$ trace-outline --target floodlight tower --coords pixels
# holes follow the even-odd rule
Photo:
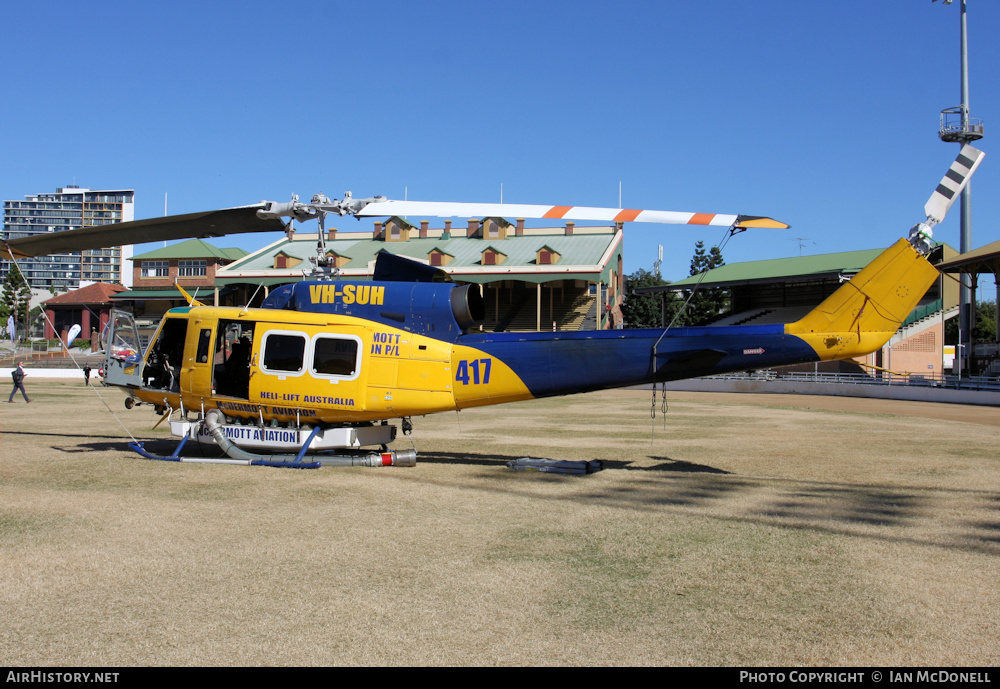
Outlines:
[[[983,138],[984,130],[981,119],[969,117],[968,72],[967,31],[967,0],[960,0],[961,102],[959,106],[946,109],[941,112],[939,138],[946,142],[957,142],[961,146]],[[971,358],[972,306],[971,279],[969,274],[962,274],[960,293],[960,345],[965,345],[965,350],[960,349],[956,358],[960,373],[968,369]],[[960,228],[960,252],[964,254],[972,249],[971,230],[971,188],[967,184],[961,195]],[[943,0],[943,4],[948,5],[954,0]]]

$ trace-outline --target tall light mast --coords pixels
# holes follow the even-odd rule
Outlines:
[[[967,46],[967,0],[960,0],[960,35],[961,105],[941,111],[939,138],[946,142],[955,142],[962,146],[982,138],[984,134],[984,130],[981,119],[969,117],[968,57]],[[960,373],[968,370],[971,359],[972,304],[971,279],[969,274],[962,274],[960,293],[960,343],[965,348],[959,351],[956,360]],[[967,184],[961,195],[960,228],[960,252],[964,254],[972,249],[971,226],[971,187]],[[954,0],[944,0],[943,4],[948,5]]]

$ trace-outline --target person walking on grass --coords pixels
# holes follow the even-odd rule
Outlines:
[[[27,403],[33,401],[27,396],[23,382],[25,376],[27,375],[24,370],[21,362],[18,362],[17,366],[12,373],[12,377],[14,385],[13,389],[8,400],[8,403],[13,403],[15,393],[19,390]]]

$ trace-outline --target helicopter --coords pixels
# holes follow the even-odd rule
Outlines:
[[[456,285],[442,269],[385,252],[379,255],[371,280],[343,280],[324,249],[325,219],[330,215],[362,217],[404,216],[548,218],[722,226],[734,233],[751,228],[786,228],[790,226],[767,217],[587,207],[394,201],[381,197],[331,199],[319,193],[309,202],[274,202],[74,230],[6,241],[6,254],[14,258],[132,243],[249,232],[289,231],[293,221],[318,220],[317,249],[310,278],[273,289],[259,307],[204,305],[179,287],[190,305],[168,310],[144,350],[132,314],[115,309],[105,333],[104,383],[127,391],[126,408],[147,403],[170,422],[171,434],[181,439],[171,457],[151,455],[137,442],[132,447],[149,458],[181,460],[180,451],[190,437],[218,445],[233,462],[301,467],[326,465],[413,466],[417,450],[388,450],[397,435],[396,419],[408,436],[415,416],[532,399],[787,365],[852,358],[874,352],[889,340],[939,275],[926,258],[932,247],[932,228],[942,220],[985,154],[966,144],[924,207],[926,218],[799,321],[785,324],[546,332],[482,332],[478,328],[486,310],[477,284]]]

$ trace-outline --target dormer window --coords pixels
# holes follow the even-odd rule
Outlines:
[[[447,265],[453,258],[453,256],[436,248],[428,253],[428,261],[429,265],[438,267]]]
[[[489,217],[482,220],[482,237],[486,239],[501,240],[506,239],[507,235],[507,227],[510,225],[504,219]]]
[[[297,257],[291,256],[282,251],[274,256],[273,267],[276,269],[288,269],[293,267],[302,262],[302,259]]]
[[[501,265],[506,258],[506,255],[497,251],[491,247],[484,250],[481,255],[481,265],[488,266]]]
[[[383,237],[385,241],[405,241],[409,239],[411,229],[415,229],[414,226],[404,219],[395,216],[386,221],[384,228],[384,235]]]
[[[561,256],[548,246],[543,246],[536,254],[536,265],[549,265],[557,263]]]
[[[338,254],[332,250],[328,250],[325,255],[333,264],[337,268],[341,268],[352,260],[352,258],[348,256]]]

